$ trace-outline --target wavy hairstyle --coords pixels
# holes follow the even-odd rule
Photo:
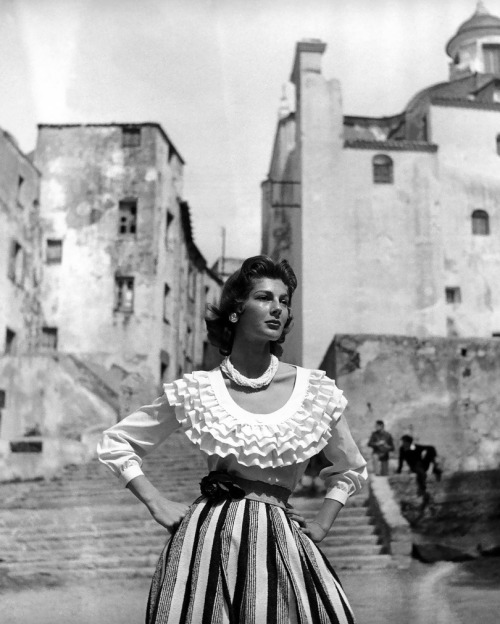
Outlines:
[[[284,342],[286,334],[290,331],[293,318],[290,306],[293,293],[297,286],[297,281],[294,271],[286,260],[275,262],[269,256],[259,255],[248,258],[244,261],[240,269],[231,275],[224,284],[218,306],[208,305],[205,318],[208,334],[208,340],[213,346],[217,347],[222,355],[227,355],[231,353],[235,330],[235,324],[229,321],[229,314],[242,312],[255,281],[263,278],[278,279],[284,283],[288,290],[289,302],[288,307],[289,315],[279,340],[271,342],[271,352],[280,356],[282,350],[280,344]]]

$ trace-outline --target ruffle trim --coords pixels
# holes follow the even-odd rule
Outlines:
[[[287,466],[308,460],[325,447],[331,435],[331,424],[340,417],[347,403],[343,393],[323,371],[311,370],[303,398],[300,407],[279,423],[245,422],[229,413],[218,401],[207,372],[200,371],[184,375],[181,379],[163,385],[169,404],[175,407],[176,416],[188,438],[207,454],[223,457],[234,455],[238,462],[246,467],[257,466],[262,468]]]

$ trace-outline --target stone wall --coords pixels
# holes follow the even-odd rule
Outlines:
[[[344,392],[349,402],[346,414],[355,437],[369,456],[365,445],[377,419],[382,419],[398,444],[401,434],[410,433],[418,443],[435,445],[444,465],[445,472],[498,469],[500,461],[500,340],[490,339],[431,338],[421,339],[399,336],[354,334],[336,336],[320,365]]]
[[[457,560],[491,554],[498,554],[500,550],[500,470],[454,473],[445,477],[438,484],[430,477],[428,483],[429,501],[424,505],[422,498],[417,496],[414,475],[392,475],[389,480],[402,514],[410,524],[413,531],[413,539],[415,554],[426,561],[441,559]]]

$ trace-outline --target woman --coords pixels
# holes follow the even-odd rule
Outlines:
[[[161,556],[151,585],[147,618],[149,624],[229,623],[254,624],[300,622],[309,624],[354,621],[347,599],[331,566],[315,545],[325,537],[348,496],[359,490],[366,475],[365,462],[352,439],[343,413],[346,403],[341,391],[320,371],[306,369],[280,362],[276,356],[292,322],[291,299],[298,282],[288,262],[275,263],[265,255],[247,259],[225,284],[218,309],[213,306],[207,316],[208,337],[226,357],[220,366],[210,372],[198,371],[165,385],[165,395],[134,413],[106,431],[99,448],[99,458],[124,480],[128,488],[146,505],[155,520],[172,534]],[[206,457],[210,474],[201,481],[202,496],[189,506],[165,499],[140,471],[142,457],[180,427]],[[320,472],[328,490],[323,504],[314,520],[305,520],[288,503],[288,498],[304,472],[309,460],[322,449],[330,464]]]

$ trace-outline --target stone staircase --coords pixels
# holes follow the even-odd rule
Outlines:
[[[151,576],[161,549],[168,536],[167,532],[152,520],[148,512],[118,481],[108,470],[96,460],[86,465],[67,467],[59,477],[53,480],[14,484],[0,484],[0,573],[15,577],[47,576],[52,577],[124,577]],[[337,570],[386,567],[392,564],[391,556],[383,553],[366,506],[367,494],[351,498],[321,548]],[[199,496],[198,482],[206,472],[204,461],[182,433],[176,433],[143,463],[145,472],[163,493],[174,500],[190,502]],[[321,498],[293,497],[290,502],[307,517],[312,517],[321,503]]]

